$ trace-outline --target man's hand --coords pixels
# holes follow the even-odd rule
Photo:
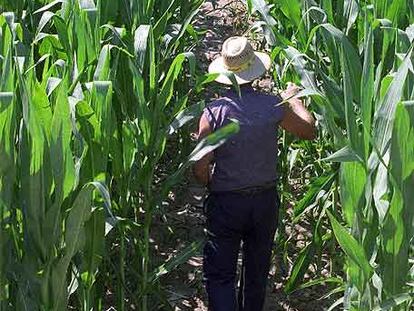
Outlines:
[[[281,95],[283,99],[287,99],[293,97],[299,93],[301,89],[300,87],[295,84],[291,82],[288,82],[287,85],[287,89],[281,93]]]

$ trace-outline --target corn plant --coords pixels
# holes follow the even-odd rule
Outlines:
[[[80,310],[102,310],[108,290],[115,296],[117,310],[128,310],[133,305],[140,310],[169,307],[160,285],[161,277],[185,261],[202,243],[194,242],[167,262],[156,260],[151,242],[154,217],[166,219],[163,204],[190,164],[220,145],[238,130],[238,124],[233,123],[201,141],[191,153],[188,149],[178,150],[175,159],[169,161],[165,154],[167,142],[174,139],[188,145],[188,132],[181,128],[201,113],[205,103],[196,99],[205,84],[213,81],[216,76],[199,74],[191,49],[197,42],[198,34],[190,24],[203,1],[101,1],[86,0],[40,1],[7,1],[1,4],[1,10],[9,10],[0,15],[0,170],[0,250],[0,308],[6,310],[62,310],[70,306]],[[167,174],[161,168],[168,167]]]
[[[295,1],[291,2],[279,1],[271,8],[272,1],[246,1],[252,12],[256,10],[265,22],[261,24],[269,44],[277,45],[273,54],[281,65],[274,74],[283,81],[293,78],[300,82],[304,88],[300,96],[311,96],[311,106],[320,117],[321,131],[329,135],[334,152],[325,155],[323,161],[340,163],[339,173],[328,169],[324,175],[315,179],[304,199],[297,204],[294,211],[297,220],[305,217],[309,210],[307,206],[318,198],[312,212],[317,208],[317,221],[314,228],[312,240],[300,254],[294,265],[288,284],[287,291],[293,291],[313,260],[316,251],[325,245],[331,229],[345,254],[345,284],[337,287],[344,290],[344,296],[333,307],[341,305],[347,310],[409,310],[412,300],[411,273],[412,257],[411,242],[413,237],[412,226],[412,189],[414,180],[413,161],[413,145],[408,143],[412,137],[413,124],[412,111],[413,89],[412,54],[413,4],[405,1]],[[327,214],[332,228],[323,226]],[[326,281],[341,282],[338,278]],[[327,230],[324,239],[321,230]]]
[[[2,78],[1,82],[2,94],[2,158],[5,164],[2,168],[1,183],[2,237],[2,251],[9,254],[7,260],[2,262],[2,308],[20,310],[37,309],[60,310],[68,304],[67,273],[72,266],[72,261],[77,253],[84,247],[88,221],[101,213],[101,208],[93,203],[92,197],[95,187],[104,199],[108,209],[110,204],[105,186],[97,180],[91,178],[86,182],[80,182],[80,170],[83,166],[81,161],[75,163],[75,158],[70,146],[73,136],[68,91],[71,79],[66,68],[60,72],[60,82],[52,89],[49,78],[58,72],[56,64],[50,64],[43,56],[47,63],[43,68],[41,82],[37,79],[35,69],[34,51],[24,46],[24,39],[21,25],[15,22],[15,14],[5,12],[0,19],[2,34]],[[96,109],[105,103],[105,98],[95,101]],[[96,144],[103,144],[102,139],[97,139]],[[99,116],[99,121],[105,121]]]

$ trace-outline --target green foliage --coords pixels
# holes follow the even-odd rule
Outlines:
[[[295,207],[295,220],[323,217],[327,207],[330,225],[319,226],[319,222],[311,221],[314,235],[324,231],[327,238],[331,229],[344,253],[335,259],[340,261],[346,275],[344,296],[333,307],[342,304],[345,310],[409,310],[412,303],[412,288],[407,285],[412,279],[412,263],[413,255],[411,242],[413,238],[412,192],[414,179],[412,134],[414,126],[411,102],[414,94],[413,73],[413,37],[410,29],[414,23],[413,8],[409,1],[289,1],[246,1],[251,13],[257,11],[265,23],[264,28],[268,45],[274,47],[275,61],[283,66],[278,78],[284,83],[293,77],[305,88],[302,94],[310,97],[311,108],[318,114],[322,133],[320,137],[329,147],[322,152],[322,158],[327,162],[311,181],[307,194]],[[319,240],[312,237],[309,243],[297,257],[286,290],[290,292],[300,287],[300,280],[311,263],[320,260],[320,253],[314,250],[330,248],[330,239]],[[338,167],[328,162],[340,162],[339,177],[333,183],[326,183]],[[323,200],[327,192],[331,196]]]
[[[153,220],[162,215],[161,207],[171,191],[181,180],[185,168],[199,156],[217,147],[239,129],[235,123],[200,143],[193,152],[181,152],[173,162],[165,158],[167,140],[188,134],[183,127],[201,113],[204,104],[190,105],[191,100],[202,90],[204,85],[214,80],[210,75],[197,80],[195,57],[188,48],[196,38],[191,23],[203,1],[142,1],[82,0],[36,1],[2,1],[0,9],[0,180],[0,310],[64,310],[70,306],[80,310],[102,310],[107,290],[114,292],[117,310],[129,310],[131,304],[144,311],[161,307],[168,308],[159,290],[161,278],[189,258],[201,246],[198,241],[166,263],[158,263],[154,258],[151,241]],[[160,164],[169,165],[169,173],[173,178],[160,177]],[[133,275],[132,279],[126,281],[126,275]]]
[[[143,1],[84,0],[50,1],[4,0],[0,5],[0,252],[0,310],[63,310],[70,306],[80,310],[102,310],[106,291],[113,292],[117,310],[128,310],[133,303],[141,311],[170,307],[160,290],[162,278],[192,255],[201,245],[195,241],[165,263],[155,259],[152,241],[154,220],[163,217],[163,205],[192,162],[218,147],[239,130],[239,124],[233,123],[201,141],[192,152],[188,142],[186,126],[200,114],[205,104],[195,98],[216,76],[200,74],[191,48],[199,38],[191,24],[203,0]],[[326,282],[337,286],[331,293],[345,293],[331,308],[339,306],[346,310],[408,310],[412,307],[414,195],[414,93],[413,54],[414,4],[410,1],[303,0],[299,1],[245,0],[248,10],[263,20],[260,24],[277,67],[274,74],[280,87],[292,79],[305,87],[300,95],[309,98],[310,107],[318,115],[320,139],[316,143],[294,142],[287,134],[283,135],[281,158],[282,192],[288,193],[288,177],[296,175],[299,164],[310,163],[300,174],[299,184],[309,184],[305,195],[294,207],[294,223],[305,219],[310,224],[312,236],[295,261],[285,289],[288,293],[325,282],[319,269],[322,253],[328,250],[335,255],[330,261],[332,273]],[[302,280],[313,262],[317,268],[315,279],[303,284]],[[168,146],[177,144],[174,159],[168,156]],[[344,252],[340,255],[335,253],[336,241]]]

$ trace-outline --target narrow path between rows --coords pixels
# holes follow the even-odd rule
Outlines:
[[[208,65],[217,55],[221,49],[222,42],[230,36],[246,34],[253,22],[249,17],[241,0],[214,0],[205,2],[196,18],[196,29],[205,31],[205,35],[195,51],[198,60],[198,64],[202,70],[207,71]],[[168,280],[168,300],[175,305],[175,310],[182,310],[207,311],[207,304],[204,289],[202,283],[202,254],[197,254],[170,276]],[[205,194],[204,188],[196,184],[189,178],[188,187],[183,191],[185,195],[177,196],[176,208],[169,217],[171,228],[174,228],[175,243],[185,245],[203,238],[203,228],[204,220],[202,212],[202,201]],[[264,311],[319,311],[326,310],[329,305],[320,301],[326,290],[315,288],[306,289],[287,297],[283,290],[283,285],[286,281],[280,270],[279,261],[273,263],[270,275],[266,305]],[[206,101],[217,96],[215,87],[211,86],[206,92]],[[299,238],[294,240],[300,240],[300,236],[307,234],[303,227],[293,228],[289,226],[284,230],[298,231]],[[263,79],[260,86],[268,92],[271,88],[269,79]]]

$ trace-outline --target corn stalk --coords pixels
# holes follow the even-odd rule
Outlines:
[[[295,216],[299,219],[309,213],[308,204],[315,202],[321,218],[327,214],[334,234],[345,255],[344,265],[346,274],[345,294],[333,307],[343,304],[345,310],[409,310],[412,303],[412,289],[409,285],[412,253],[410,244],[413,237],[412,190],[414,181],[413,154],[413,145],[408,143],[412,137],[414,123],[412,111],[413,90],[412,49],[413,6],[405,1],[301,1],[279,2],[258,0],[247,2],[252,13],[256,10],[265,22],[262,26],[269,44],[278,44],[273,53],[277,61],[283,64],[279,77],[283,82],[289,79],[292,71],[305,89],[301,95],[312,97],[311,106],[319,116],[323,131],[329,135],[334,151],[326,155],[324,161],[340,163],[338,179],[333,183],[326,183],[320,178],[317,185],[311,186],[307,195],[295,208]],[[316,225],[313,240],[299,256],[292,271],[287,290],[295,290],[315,255],[315,250],[326,244],[317,238],[320,227]],[[330,192],[340,193],[340,205],[342,213],[338,213],[337,204],[331,197]],[[318,192],[326,198],[321,201],[314,201]]]

